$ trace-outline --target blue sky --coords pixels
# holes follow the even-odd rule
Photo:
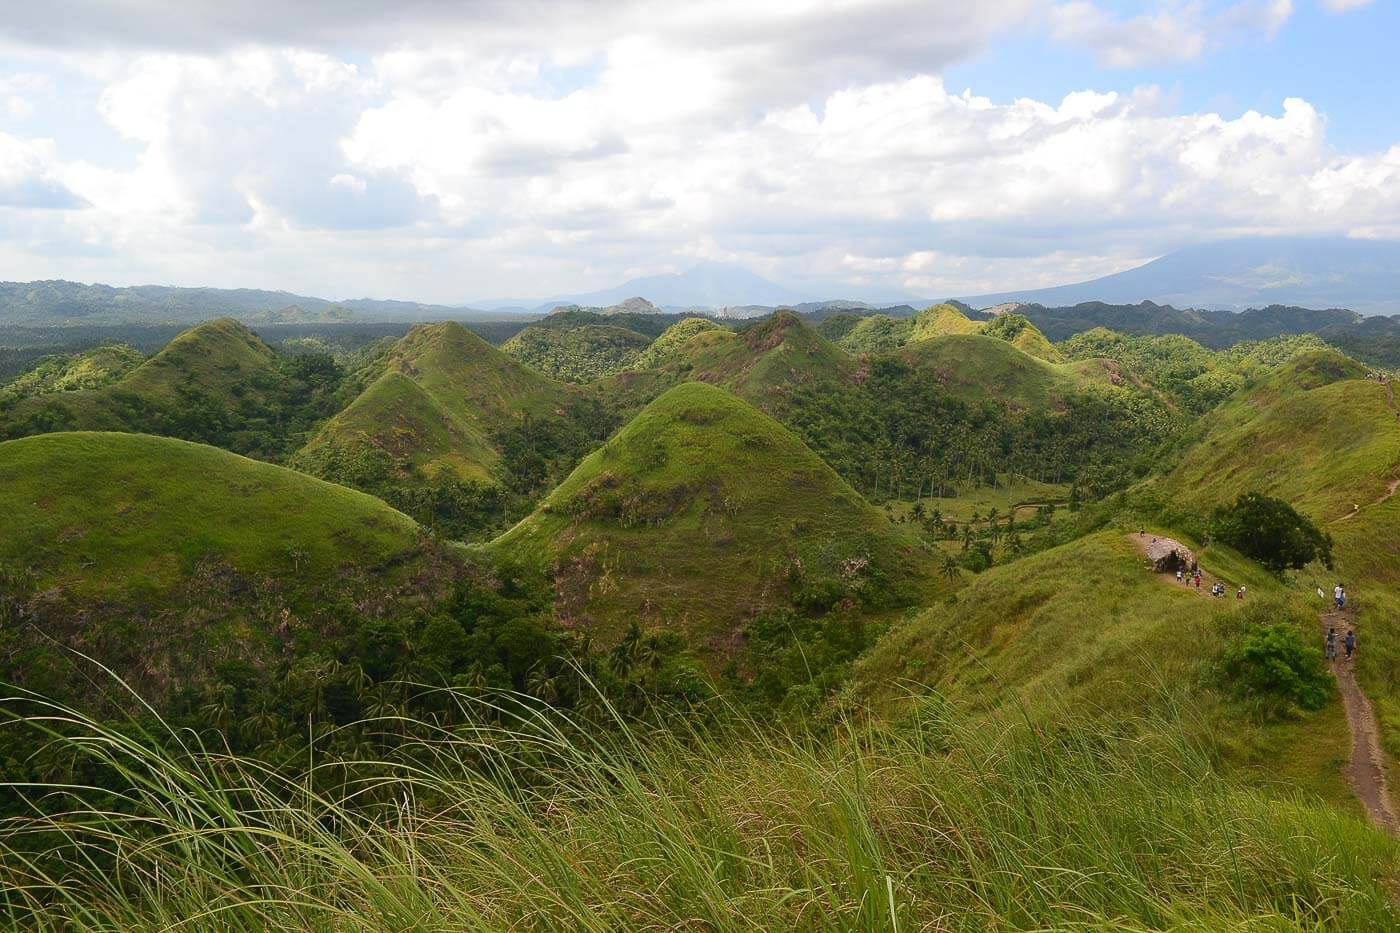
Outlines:
[[[1028,31],[1009,35],[944,73],[950,88],[968,88],[1002,102],[1024,95],[1056,100],[1075,90],[1091,87],[1158,85],[1176,97],[1178,113],[1208,110],[1233,118],[1248,110],[1273,110],[1284,97],[1303,96],[1329,117],[1328,137],[1335,146],[1350,150],[1381,150],[1400,140],[1400,4],[1380,0],[1349,11],[1334,12],[1317,2],[1298,1],[1288,21],[1272,36],[1257,31],[1221,38],[1219,47],[1195,60],[1152,64],[1131,68],[1105,69],[1096,62],[1093,50],[1066,45]],[[1114,4],[1127,15],[1148,11],[1152,3]]]
[[[978,293],[1074,282],[1130,267],[1182,245],[1242,235],[1400,236],[1400,113],[1393,38],[1400,34],[1400,10],[1391,0],[982,0],[721,0],[691,5],[593,0],[524,3],[348,0],[184,0],[61,0],[11,7],[0,27],[0,278],[283,288],[332,297],[376,296],[452,302],[499,294],[526,296],[585,291],[709,261],[736,263],[808,293],[896,297]]]

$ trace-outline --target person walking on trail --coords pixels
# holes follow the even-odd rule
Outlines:
[[[1356,645],[1356,638],[1354,630],[1349,630],[1344,640],[1345,650],[1345,655],[1347,660],[1352,660]]]
[[[1245,597],[1246,587],[1242,585],[1238,588],[1236,596],[1237,600],[1243,600]]]
[[[1198,570],[1194,576],[1195,588],[1199,591],[1201,587],[1202,579],[1201,573]]]
[[[1326,638],[1326,647],[1325,656],[1328,661],[1332,661],[1336,659],[1337,652],[1336,637],[1336,632],[1335,628],[1329,628]]]
[[[1344,604],[1344,590],[1341,584],[1339,582],[1334,588],[1334,608],[1340,610]]]

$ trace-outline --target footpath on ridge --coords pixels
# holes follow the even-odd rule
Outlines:
[[[1342,643],[1347,631],[1356,629],[1355,608],[1341,610],[1333,609],[1320,613],[1321,632],[1324,638],[1329,628],[1336,628],[1339,657],[1328,664],[1339,688],[1351,737],[1351,749],[1343,773],[1349,786],[1375,824],[1393,834],[1400,835],[1400,815],[1389,792],[1385,757],[1380,740],[1380,728],[1371,704],[1355,679],[1354,663],[1341,656]],[[1146,554],[1150,539],[1131,533],[1131,537],[1141,553]],[[1202,567],[1203,588],[1216,579]],[[1159,573],[1163,580],[1181,588],[1168,573]],[[1227,598],[1233,603],[1233,593],[1227,592]],[[1196,591],[1205,596],[1207,589]]]
[[[1324,639],[1328,628],[1337,630],[1338,657],[1329,665],[1339,687],[1352,740],[1348,762],[1344,769],[1344,774],[1353,792],[1362,803],[1373,822],[1394,834],[1400,834],[1400,819],[1389,791],[1384,754],[1380,742],[1380,729],[1370,702],[1355,680],[1354,661],[1343,657],[1342,644],[1347,632],[1355,628],[1355,609],[1333,609],[1320,614],[1321,629]]]

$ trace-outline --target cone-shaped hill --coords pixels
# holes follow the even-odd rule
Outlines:
[[[205,408],[213,419],[230,420],[238,409],[258,399],[263,385],[277,367],[277,354],[248,328],[230,317],[203,323],[178,335],[162,350],[118,380],[100,388],[40,395],[20,401],[3,418],[4,433],[17,436],[54,430],[130,430],[137,427],[169,426],[169,433],[182,433],[182,419],[194,408]]]
[[[1111,361],[1094,359],[1067,364],[1053,363],[1025,352],[1012,342],[980,334],[953,334],[908,344],[889,355],[914,368],[932,370],[950,393],[969,403],[991,402],[1005,405],[1013,410],[1042,412],[1056,409],[1066,396],[1092,388],[1120,387],[1125,391],[1138,391],[1137,387]]]
[[[703,326],[692,320],[681,321],[658,337],[643,359],[655,367],[647,371],[622,373],[603,383],[605,395],[642,404],[663,390],[682,381],[701,381],[720,386],[767,411],[771,409],[771,402],[794,386],[817,383],[851,383],[859,367],[856,360],[790,311],[777,311],[736,331],[716,326]]]
[[[997,315],[981,329],[981,333],[1007,341],[1029,355],[1051,362],[1061,362],[1063,357],[1039,329],[1024,316],[1012,313]]]
[[[490,545],[492,551],[550,579],[556,595],[556,615],[566,624],[593,627],[605,638],[614,637],[633,620],[677,630],[712,658],[728,654],[743,624],[758,610],[795,603],[824,610],[838,604],[873,608],[914,602],[928,583],[929,554],[912,534],[888,522],[793,434],[737,397],[707,384],[685,383],[664,393],[574,471],[533,514]]]
[[[554,414],[570,396],[571,389],[522,365],[456,322],[416,326],[389,351],[381,374],[348,407],[331,419],[293,460],[298,467],[332,479],[355,473],[355,458],[383,458],[400,478],[490,480],[499,455],[492,434],[527,416],[542,417]]]
[[[953,334],[972,334],[980,332],[983,327],[982,323],[970,319],[957,307],[945,303],[925,309],[910,319],[912,326],[908,342],[920,341]]]

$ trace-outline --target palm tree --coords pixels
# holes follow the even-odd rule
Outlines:
[[[637,661],[642,635],[639,625],[634,620],[630,625],[622,640],[614,648],[610,654],[609,660],[612,671],[622,680],[627,680]]]
[[[262,744],[272,738],[277,734],[280,721],[269,701],[264,700],[246,716],[240,724],[246,738],[255,744]]]
[[[940,569],[943,573],[950,581],[954,581],[958,579],[960,575],[959,568],[956,560],[950,554],[942,553]]]

